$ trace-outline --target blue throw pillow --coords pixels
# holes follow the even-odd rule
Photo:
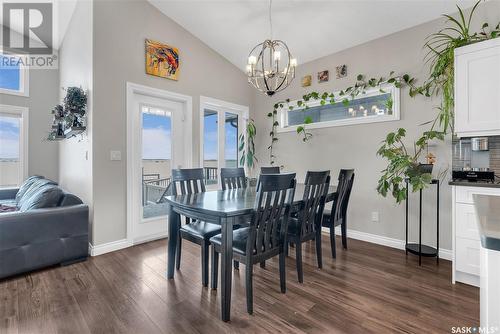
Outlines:
[[[29,188],[22,196],[17,204],[18,207],[21,207],[25,202],[30,200],[31,196],[32,196],[42,187],[46,185],[57,185],[55,182],[47,179],[42,178],[40,179],[36,179]]]
[[[20,187],[16,195],[15,200],[16,203],[20,203],[19,202],[22,197],[35,181],[44,177],[36,175],[35,176],[31,176],[26,179]]]
[[[20,208],[22,212],[34,209],[56,207],[58,204],[64,192],[57,186],[52,184],[47,184],[37,189],[35,193],[30,196],[28,200],[24,201]]]

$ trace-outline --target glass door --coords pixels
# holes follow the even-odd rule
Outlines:
[[[142,169],[142,203],[143,219],[159,217],[167,215],[167,205],[159,201],[170,183],[170,177],[172,166],[172,126],[171,111],[162,108],[145,105],[141,105],[142,127]]]
[[[201,159],[204,170],[207,189],[212,190],[218,189],[219,185],[219,174],[220,168],[227,167],[235,168],[240,167],[238,145],[239,136],[243,128],[248,111],[248,107],[226,104],[222,101],[215,101],[211,100],[208,102],[201,101],[202,111],[201,130],[202,128],[201,143]]]

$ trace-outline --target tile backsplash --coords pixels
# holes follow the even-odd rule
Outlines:
[[[470,138],[461,138],[463,139],[454,138],[452,142],[453,143],[452,148],[452,167],[455,171],[465,167],[480,168],[489,168],[496,173],[495,174],[500,176],[500,136],[493,136],[488,138],[489,151],[472,151]]]

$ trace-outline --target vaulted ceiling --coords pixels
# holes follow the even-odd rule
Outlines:
[[[455,13],[457,3],[464,7],[472,6],[475,1],[463,0],[340,0],[274,0],[272,6],[273,38],[284,40],[299,63],[304,63],[432,20],[444,13]],[[239,68],[244,69],[249,51],[257,44],[270,36],[269,17],[268,18],[269,0],[185,0],[181,1],[163,0],[149,0],[154,6],[219,53]]]

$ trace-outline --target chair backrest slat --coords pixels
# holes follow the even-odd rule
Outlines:
[[[172,172],[171,185],[172,183],[172,195],[179,195],[192,194],[196,193],[205,192],[204,175],[203,168],[197,168],[193,169],[173,169]]]
[[[259,188],[255,202],[255,213],[251,222],[249,237],[247,241],[247,252],[257,255],[275,251],[277,248],[282,246],[287,232],[287,226],[294,195],[295,191],[295,173],[287,174],[275,174],[261,175]]]
[[[341,220],[346,216],[347,210],[349,200],[355,176],[354,169],[341,169],[339,174],[337,190],[337,199],[334,203],[333,212],[332,211],[333,216],[332,218],[334,222]]]
[[[221,168],[221,174],[220,172],[221,180],[222,190],[242,188],[247,188],[247,182],[245,174],[244,168]]]
[[[321,222],[320,220],[323,213],[325,197],[327,195],[330,182],[330,171],[322,171],[318,172],[308,171],[306,175],[305,186],[303,197],[303,203],[302,210],[299,212],[298,217],[301,228],[301,236],[303,236],[315,233],[317,228],[320,226]]]
[[[280,174],[280,168],[276,166],[272,166],[268,167],[261,167],[261,174]]]

